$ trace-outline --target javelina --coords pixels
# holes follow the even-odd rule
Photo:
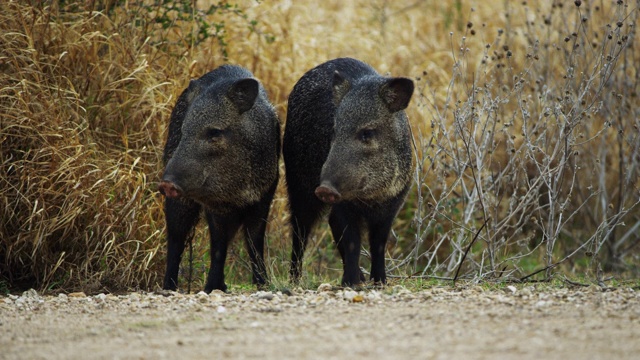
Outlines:
[[[165,146],[163,160],[166,167],[158,190],[165,196],[165,212],[168,237],[167,267],[163,287],[169,290],[176,290],[179,266],[187,238],[197,224],[202,208],[209,226],[211,261],[205,291],[209,292],[215,289],[226,290],[224,279],[224,265],[230,240],[242,228],[251,262],[254,283],[261,285],[266,283],[266,273],[263,254],[266,221],[278,178],[278,164],[280,144],[280,125],[276,114],[262,86],[247,69],[236,66],[224,65],[191,82],[186,90],[181,94],[171,115],[168,138]]]
[[[371,279],[376,283],[386,283],[384,258],[386,244],[393,221],[403,202],[410,186],[412,161],[411,135],[407,117],[403,110],[407,107],[414,89],[411,79],[382,77],[370,66],[360,61],[348,58],[339,58],[324,63],[309,71],[298,81],[289,97],[287,118],[283,142],[283,151],[293,234],[291,276],[294,282],[300,278],[302,259],[308,236],[321,214],[330,205],[329,224],[343,262],[344,272],[341,284],[347,286],[359,284],[365,280],[359,266],[359,257],[361,249],[361,236],[368,234],[371,254]]]

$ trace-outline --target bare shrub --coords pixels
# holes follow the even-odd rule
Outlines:
[[[473,13],[462,34],[450,33],[451,54],[454,59],[451,77],[444,100],[440,100],[428,74],[418,79],[422,90],[418,104],[428,115],[429,130],[417,127],[416,207],[413,222],[415,239],[408,257],[396,266],[411,264],[410,272],[454,278],[462,265],[464,277],[478,279],[506,278],[513,280],[527,280],[540,273],[548,280],[558,265],[601,278],[599,271],[637,263],[637,256],[630,251],[638,244],[638,172],[639,148],[638,117],[634,110],[638,80],[638,67],[633,61],[638,10],[620,2],[616,5],[559,3],[505,6],[505,25],[494,33],[476,25]],[[487,41],[480,55],[469,48],[481,41]]]

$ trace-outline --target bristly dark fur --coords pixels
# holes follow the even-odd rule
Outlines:
[[[228,244],[237,232],[242,228],[252,266],[254,284],[265,285],[267,278],[263,255],[265,229],[270,206],[278,180],[278,164],[280,149],[280,125],[276,114],[263,88],[248,70],[237,66],[225,65],[210,72],[198,79],[192,81],[179,97],[171,116],[168,135],[163,158],[166,167],[160,189],[166,195],[179,193],[180,197],[166,197],[165,210],[168,243],[167,266],[163,287],[172,290],[177,288],[179,266],[187,238],[198,222],[202,209],[209,226],[211,240],[211,264],[205,289],[207,293],[215,289],[226,290],[224,279],[224,267]]]
[[[413,83],[410,79],[382,77],[366,63],[348,58],[340,58],[324,63],[309,71],[298,81],[289,97],[287,119],[283,142],[283,148],[293,236],[291,275],[294,281],[299,280],[304,249],[310,232],[324,211],[330,206],[329,223],[344,265],[343,285],[356,285],[365,280],[359,266],[359,258],[362,236],[368,233],[372,259],[371,279],[377,283],[385,283],[384,252],[392,223],[403,203],[411,181],[411,133],[405,111],[413,91]],[[325,201],[336,203],[328,205],[318,198],[326,193]]]

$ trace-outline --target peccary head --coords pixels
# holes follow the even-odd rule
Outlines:
[[[396,196],[406,188],[410,181],[411,157],[411,136],[407,117],[403,110],[407,107],[414,89],[413,81],[406,78],[387,78],[379,76],[371,76],[358,79],[352,82],[336,71],[333,80],[334,101],[336,108],[333,137],[330,151],[322,169],[320,183],[315,192],[322,201],[331,204],[344,200],[361,200],[367,202],[379,202]]]
[[[277,168],[279,141],[279,132],[275,113],[258,81],[252,78],[223,78],[211,83],[209,79],[202,78],[191,82],[181,99],[187,102],[183,120],[179,131],[179,140],[168,161],[158,190],[168,197],[184,197],[192,199],[210,208],[238,208],[259,201],[277,177]]]

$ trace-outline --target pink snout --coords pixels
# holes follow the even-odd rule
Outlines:
[[[340,202],[342,197],[341,195],[331,184],[323,183],[315,189],[315,194],[319,199],[325,203],[330,204],[334,204]]]
[[[176,198],[180,197],[182,193],[182,189],[178,186],[172,182],[163,180],[159,185],[159,189],[158,189],[160,193],[168,198]]]

